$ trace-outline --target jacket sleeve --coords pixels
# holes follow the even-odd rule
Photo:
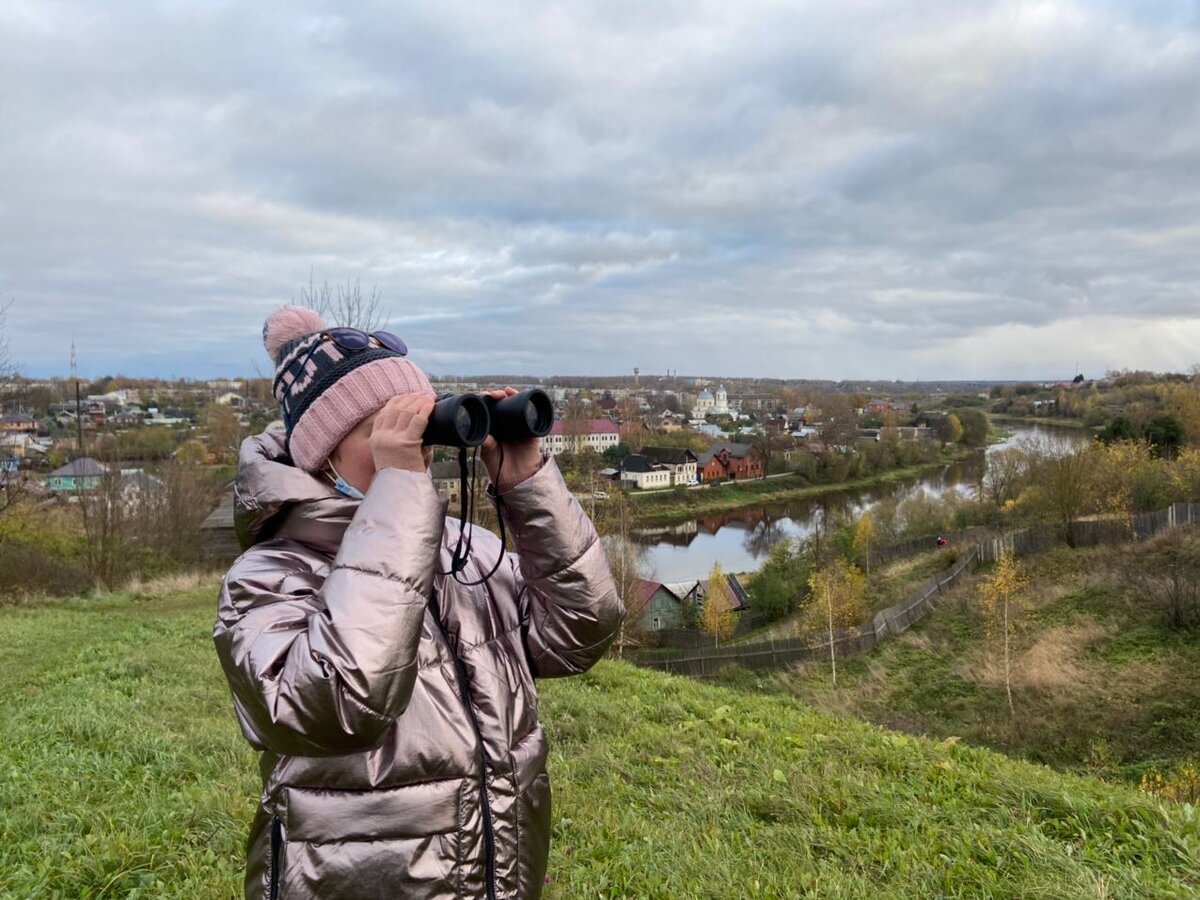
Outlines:
[[[576,498],[570,494],[552,456],[530,477],[501,495],[501,509],[517,550],[517,589],[523,592],[522,613],[527,653],[535,676],[552,677],[583,673],[602,657],[625,615],[600,538]]]
[[[288,755],[335,755],[369,749],[382,741],[392,721],[404,712],[413,690],[423,618],[431,592],[444,523],[445,506],[427,474],[387,468],[378,472],[345,533],[327,578],[313,571],[312,553],[296,542],[277,540],[252,548],[233,565],[222,586],[214,638],[218,655],[232,690],[236,713],[246,738],[257,747]]]

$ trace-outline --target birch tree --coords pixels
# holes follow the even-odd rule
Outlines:
[[[835,557],[825,566],[813,572],[810,578],[810,602],[804,621],[805,630],[811,634],[823,633],[829,647],[833,683],[836,687],[836,654],[835,629],[859,624],[865,617],[865,578],[860,570],[844,559]]]
[[[987,632],[990,641],[1002,641],[1006,692],[1010,715],[1016,717],[1011,688],[1011,637],[1015,628],[1017,619],[1024,609],[1029,582],[1010,551],[1006,547],[1001,553],[993,571],[980,583],[979,595],[987,617]]]

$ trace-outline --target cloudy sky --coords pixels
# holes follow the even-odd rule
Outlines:
[[[13,302],[6,321],[14,356],[29,375],[66,374],[73,336],[84,375],[226,376],[268,368],[259,337],[263,317],[313,279],[379,289],[395,329],[429,372],[619,373],[632,371],[824,378],[1022,378],[1101,374],[1107,368],[1183,369],[1200,360],[1200,6],[1195,2],[804,2],[595,0],[591,2],[181,2],[6,0],[0,6],[0,302]]]

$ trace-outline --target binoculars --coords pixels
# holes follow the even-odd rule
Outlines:
[[[430,416],[423,438],[423,444],[467,448],[480,446],[490,433],[497,441],[511,443],[544,436],[550,432],[554,419],[554,409],[549,394],[535,387],[500,400],[474,394],[444,395],[438,399]]]

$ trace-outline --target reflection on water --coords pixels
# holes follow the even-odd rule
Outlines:
[[[984,451],[962,461],[937,469],[911,480],[854,491],[843,491],[801,500],[744,508],[703,516],[684,522],[638,530],[637,540],[646,548],[645,562],[654,579],[669,582],[706,577],[714,561],[719,561],[726,572],[754,571],[773,546],[785,538],[805,538],[827,517],[857,516],[887,497],[900,502],[922,494],[937,498],[951,491],[973,498],[985,467]],[[1089,440],[1089,433],[1080,429],[1009,425],[1014,431],[1008,439],[987,449],[988,454],[1020,445],[1024,442],[1036,442],[1050,452],[1065,452]]]

